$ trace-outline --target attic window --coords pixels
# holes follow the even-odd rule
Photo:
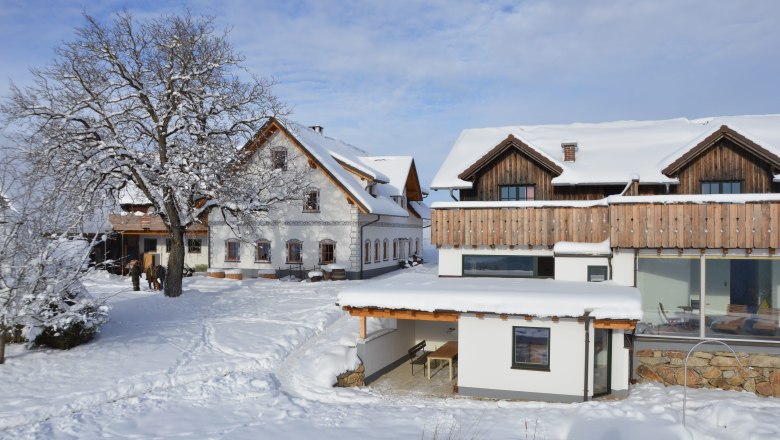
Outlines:
[[[319,212],[320,208],[319,201],[319,190],[315,189],[310,189],[306,191],[304,198],[304,203],[303,212]]]
[[[282,148],[277,148],[271,151],[271,157],[272,165],[273,169],[280,169],[285,170],[286,168],[287,157],[287,153],[286,149]]]
[[[366,189],[369,194],[374,197],[376,197],[376,183],[374,182],[369,182]]]
[[[742,181],[701,181],[701,194],[742,194]]]
[[[512,201],[535,200],[535,185],[502,185],[500,188],[500,201]]]
[[[407,203],[406,197],[402,196],[392,196],[392,199],[398,204],[402,207],[405,208]]]

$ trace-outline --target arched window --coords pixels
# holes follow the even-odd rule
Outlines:
[[[364,261],[367,265],[371,263],[371,244],[370,240],[365,240],[364,247]]]
[[[383,244],[383,251],[382,255],[383,257],[383,261],[387,261],[389,259],[388,256],[388,239],[384,239]]]
[[[271,241],[264,239],[259,239],[256,243],[256,249],[255,262],[264,262],[266,263],[271,262]]]
[[[398,239],[393,239],[393,252],[392,256],[393,260],[397,260],[398,258]]]
[[[379,239],[376,239],[374,245],[374,262],[379,262],[381,261],[380,254],[380,243]]]
[[[319,250],[320,259],[319,263],[322,265],[327,264],[331,264],[336,262],[336,242],[329,239],[324,240],[320,241],[320,252]]]
[[[287,241],[287,259],[286,263],[291,264],[297,264],[302,263],[302,242],[293,238],[292,240]]]
[[[225,261],[230,261],[235,262],[240,261],[240,242],[235,239],[230,239],[225,241]]]

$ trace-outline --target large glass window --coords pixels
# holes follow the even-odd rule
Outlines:
[[[500,201],[507,201],[530,200],[535,200],[535,189],[534,185],[502,185],[500,188]]]
[[[524,369],[549,370],[550,368],[549,356],[550,350],[550,328],[522,327],[513,327],[513,345],[512,368]]]
[[[547,278],[554,278],[554,257],[525,256],[503,255],[463,255],[463,276],[510,277]]]
[[[701,275],[702,266],[700,257],[687,257],[638,258],[637,285],[642,294],[643,308],[643,318],[638,327],[638,333],[685,337],[733,338],[763,340],[770,339],[780,339],[780,260],[764,258],[745,258],[711,257],[705,258],[703,284]]]

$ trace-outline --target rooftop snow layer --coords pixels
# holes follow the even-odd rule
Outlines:
[[[411,168],[413,156],[376,156],[374,157],[361,157],[360,160],[370,166],[379,171],[388,177],[388,184],[382,185],[378,185],[377,190],[378,194],[389,196],[399,196],[403,195],[406,184]]]
[[[611,282],[575,282],[544,279],[476,278],[440,278],[432,274],[415,273],[389,277],[345,290],[339,294],[338,301],[341,306],[386,308],[401,310],[475,312],[502,314],[531,315],[541,317],[560,316],[581,317],[587,311],[591,311],[591,316],[601,319],[642,319],[640,292],[636,288],[616,285]]]
[[[684,118],[654,121],[626,121],[599,123],[578,123],[561,125],[513,126],[463,130],[431,183],[432,189],[470,189],[473,183],[459,179],[459,175],[511,134],[553,161],[563,169],[562,175],[552,179],[553,185],[592,184],[623,184],[628,182],[632,174],[638,175],[641,183],[678,183],[676,179],[669,178],[660,171],[724,124],[728,126],[772,153],[780,156],[780,115],[717,117],[691,120]],[[563,162],[561,144],[566,141],[577,143],[576,161],[572,162]]]

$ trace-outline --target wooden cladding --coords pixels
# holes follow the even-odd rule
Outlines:
[[[579,207],[495,208],[437,209],[432,210],[432,242],[438,246],[551,246],[560,241],[597,243],[609,238],[612,248],[689,248],[729,249],[780,248],[780,202],[750,202],[746,203],[708,203],[704,204],[684,203],[649,203],[613,204],[609,206]]]
[[[633,248],[737,248],[741,249],[764,248],[776,248],[780,246],[780,202],[757,202],[740,204],[722,203],[693,204],[689,203],[665,204],[614,204],[609,207],[610,223],[610,242],[612,247]]]
[[[438,246],[531,246],[544,245],[551,246],[560,241],[601,242],[609,237],[608,206],[595,206],[585,208],[563,207],[512,208],[458,209],[441,210],[437,209],[432,211],[432,242]]]

